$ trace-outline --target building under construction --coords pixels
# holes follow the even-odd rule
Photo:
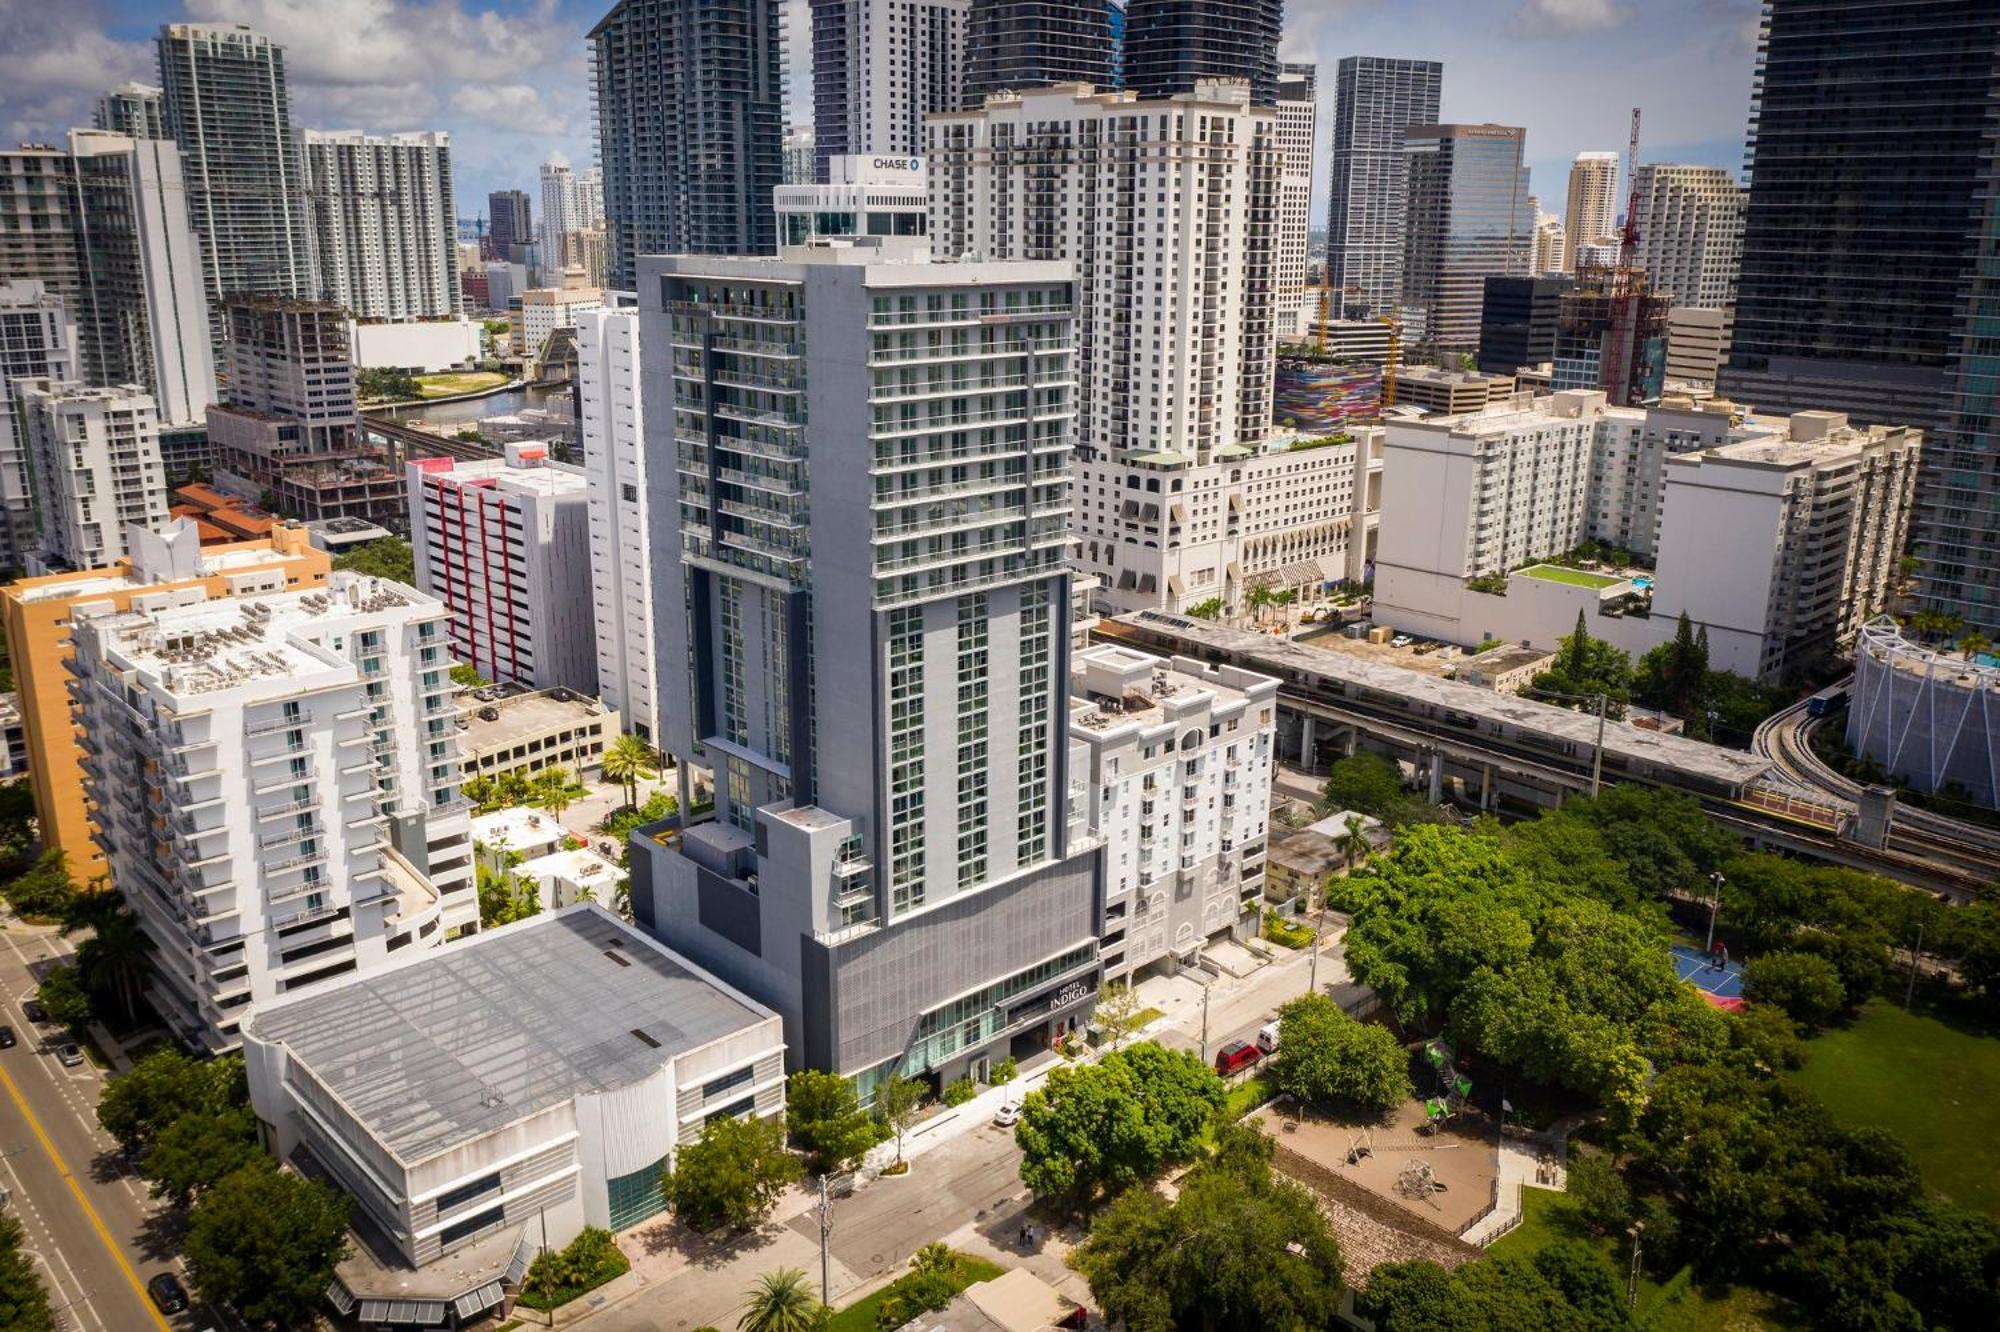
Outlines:
[[[1651,291],[1642,272],[1605,266],[1584,266],[1578,270],[1574,287],[1560,297],[1551,382],[1551,389],[1603,389],[1613,405],[1634,405],[1658,398],[1664,384],[1669,296]]]

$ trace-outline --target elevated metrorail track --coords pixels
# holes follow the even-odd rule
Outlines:
[[[1101,621],[1096,633],[1134,646],[1257,670],[1280,679],[1280,708],[1334,727],[1346,727],[1382,745],[1465,775],[1486,805],[1491,790],[1528,790],[1548,803],[1590,788],[1595,767],[1605,782],[1634,781],[1699,795],[1715,819],[1757,841],[1960,897],[1991,882],[2000,858],[1977,845],[1946,844],[1914,827],[1879,848],[1842,837],[1854,809],[1796,782],[1771,758],[1611,723],[1605,726],[1601,756],[1595,716],[1260,634],[1159,611],[1141,611]]]

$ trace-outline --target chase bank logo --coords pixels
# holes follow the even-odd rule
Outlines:
[[[872,159],[871,165],[877,169],[884,169],[915,172],[923,170],[922,160],[918,157],[899,158],[889,157],[877,157]]]

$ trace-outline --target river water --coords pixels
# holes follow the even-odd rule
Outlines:
[[[426,422],[437,425],[470,425],[491,417],[516,414],[525,408],[544,406],[552,396],[568,396],[571,391],[568,387],[542,388],[529,386],[478,398],[393,409],[385,413],[392,419],[403,422]]]

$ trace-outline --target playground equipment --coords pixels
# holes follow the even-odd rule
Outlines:
[[[1398,1177],[1396,1188],[1399,1195],[1414,1200],[1424,1201],[1436,1208],[1435,1194],[1448,1191],[1448,1186],[1437,1178],[1431,1164],[1425,1158],[1414,1158],[1404,1166]]]
[[[1424,1048],[1426,1058],[1438,1083],[1438,1095],[1426,1099],[1425,1106],[1430,1132],[1436,1133],[1463,1108],[1473,1088],[1473,1081],[1457,1069],[1455,1050],[1447,1039],[1440,1037],[1427,1042]]]
[[[1373,1156],[1374,1152],[1372,1130],[1364,1129],[1350,1136],[1345,1158],[1346,1165],[1358,1165],[1363,1159]]]

